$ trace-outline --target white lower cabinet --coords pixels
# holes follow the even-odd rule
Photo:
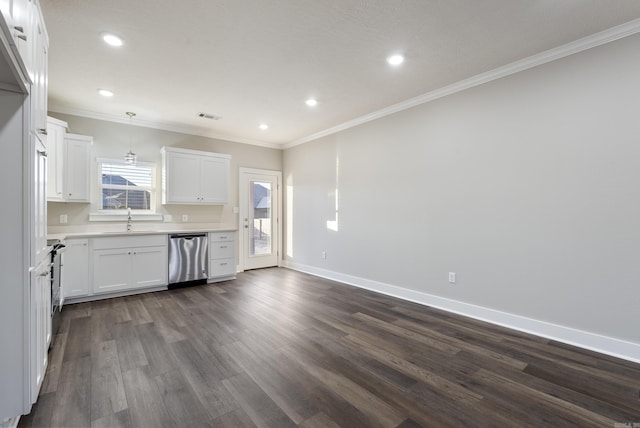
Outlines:
[[[131,288],[131,281],[132,259],[130,249],[117,249],[94,250],[92,259],[93,265],[93,293],[101,293],[119,291]]]
[[[213,282],[223,280],[234,278],[236,274],[236,257],[235,232],[209,232],[209,252],[210,256],[209,265],[209,282]]]
[[[62,305],[65,299],[86,296],[89,294],[89,239],[65,239],[66,248],[62,255],[61,283]]]
[[[134,249],[133,254],[132,285],[136,288],[164,285],[168,284],[168,257],[167,253],[168,249],[166,240],[164,246],[138,248]]]
[[[149,287],[166,285],[168,281],[167,235],[144,235],[146,236],[97,238],[93,239],[92,265],[93,275],[93,294],[100,294],[139,289]]]

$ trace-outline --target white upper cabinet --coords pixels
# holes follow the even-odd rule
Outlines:
[[[165,147],[162,150],[163,167],[162,204],[220,205],[227,204],[229,200],[229,187],[230,155]]]
[[[37,59],[37,44],[38,34],[44,35],[43,41],[44,45],[48,44],[44,30],[43,19],[39,8],[35,0],[0,0],[0,38],[10,46],[8,61],[15,69],[19,78],[18,85],[29,92],[29,85],[34,84],[35,74],[41,70],[42,64]]]
[[[47,121],[47,137],[48,159],[47,192],[47,199],[50,201],[64,201],[64,171],[63,167],[64,157],[64,136],[67,129],[68,123],[49,117]]]
[[[66,133],[66,123],[53,118],[48,118],[47,127],[47,141],[49,157],[47,181],[47,200],[54,202],[90,202],[90,156],[93,137]]]
[[[32,45],[33,49],[33,66],[32,79],[33,83],[32,90],[32,98],[34,113],[32,129],[39,134],[47,134],[47,115],[48,105],[47,101],[48,93],[48,39],[44,23],[42,19],[36,19],[38,14],[34,10],[34,15],[33,34],[34,40]]]
[[[90,150],[93,139],[87,136],[72,134],[66,134],[64,140],[65,149],[64,166],[64,170],[65,178],[64,182],[65,188],[65,199],[69,202],[90,202]]]

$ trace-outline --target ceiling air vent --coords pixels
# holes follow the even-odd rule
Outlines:
[[[199,114],[198,112],[198,117],[203,118],[214,120],[219,120],[222,118],[219,116],[207,113],[201,112]]]

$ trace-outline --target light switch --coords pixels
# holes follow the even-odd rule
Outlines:
[[[61,214],[59,218],[60,225],[61,224],[66,224],[68,222],[68,218],[67,214]]]
[[[456,283],[456,273],[454,272],[449,272],[448,277],[448,282],[453,284]]]

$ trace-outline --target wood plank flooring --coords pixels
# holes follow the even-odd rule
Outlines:
[[[584,350],[285,269],[276,268],[245,272],[235,281],[66,306],[38,403],[20,422],[21,427],[285,427],[497,427],[530,426],[630,427],[640,423],[640,365]]]

